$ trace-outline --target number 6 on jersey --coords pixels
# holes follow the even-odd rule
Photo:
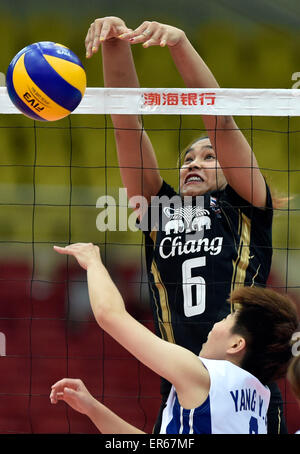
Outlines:
[[[186,260],[182,265],[182,281],[183,285],[184,307],[184,312],[186,317],[189,317],[201,314],[205,311],[205,298],[206,294],[205,281],[203,277],[199,276],[192,276],[192,270],[195,268],[202,267],[206,266],[206,257],[197,257],[192,259]],[[195,291],[196,297],[193,303],[193,286],[195,286]]]

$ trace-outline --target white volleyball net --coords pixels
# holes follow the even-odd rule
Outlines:
[[[51,406],[49,400],[50,386],[65,376],[82,379],[92,394],[129,422],[150,433],[160,405],[160,380],[102,331],[95,322],[89,306],[85,274],[73,260],[57,255],[52,246],[80,242],[92,242],[101,246],[103,260],[122,294],[130,312],[149,328],[154,329],[150,308],[142,232],[133,228],[134,222],[122,184],[110,114],[140,115],[142,119],[141,136],[145,130],[152,141],[163,178],[174,187],[178,186],[178,161],[181,151],[194,139],[206,133],[200,115],[232,115],[254,151],[265,178],[281,197],[286,198],[286,204],[275,210],[273,228],[273,262],[267,285],[282,292],[287,292],[300,307],[300,280],[298,270],[300,259],[300,235],[298,225],[300,202],[300,153],[300,90],[174,89],[118,89],[88,88],[80,105],[70,117],[53,123],[35,122],[19,114],[9,99],[5,88],[0,88],[0,132],[1,142],[0,173],[0,242],[0,433],[98,433],[88,419],[63,405]],[[286,381],[282,379],[279,384],[282,392],[287,426],[291,433],[298,429],[299,409]]]

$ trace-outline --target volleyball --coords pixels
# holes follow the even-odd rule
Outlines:
[[[26,116],[32,119],[42,121],[54,121],[59,120],[67,116],[74,111],[81,101],[84,95],[86,87],[86,74],[83,66],[77,55],[64,45],[48,41],[34,43],[27,46],[20,51],[18,53],[9,64],[6,76],[6,84],[9,97],[18,110]]]

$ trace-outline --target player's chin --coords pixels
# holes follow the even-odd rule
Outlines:
[[[188,183],[190,184],[183,184],[181,187],[181,195],[184,196],[199,196],[203,195],[207,192],[207,188],[202,185],[204,184],[198,183],[192,183],[194,184]]]
[[[199,356],[205,357],[206,347],[207,341],[203,343],[200,351]]]
[[[199,354],[199,357],[207,359],[210,359],[208,354],[206,352],[204,347],[204,349],[202,348]]]

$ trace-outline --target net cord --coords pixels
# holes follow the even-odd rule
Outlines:
[[[80,104],[73,112],[73,114],[127,114],[143,115],[152,114],[211,115],[264,116],[300,116],[300,89],[212,89],[160,88],[118,88],[88,87]],[[16,114],[20,113],[10,100],[6,87],[0,87],[0,114]]]

